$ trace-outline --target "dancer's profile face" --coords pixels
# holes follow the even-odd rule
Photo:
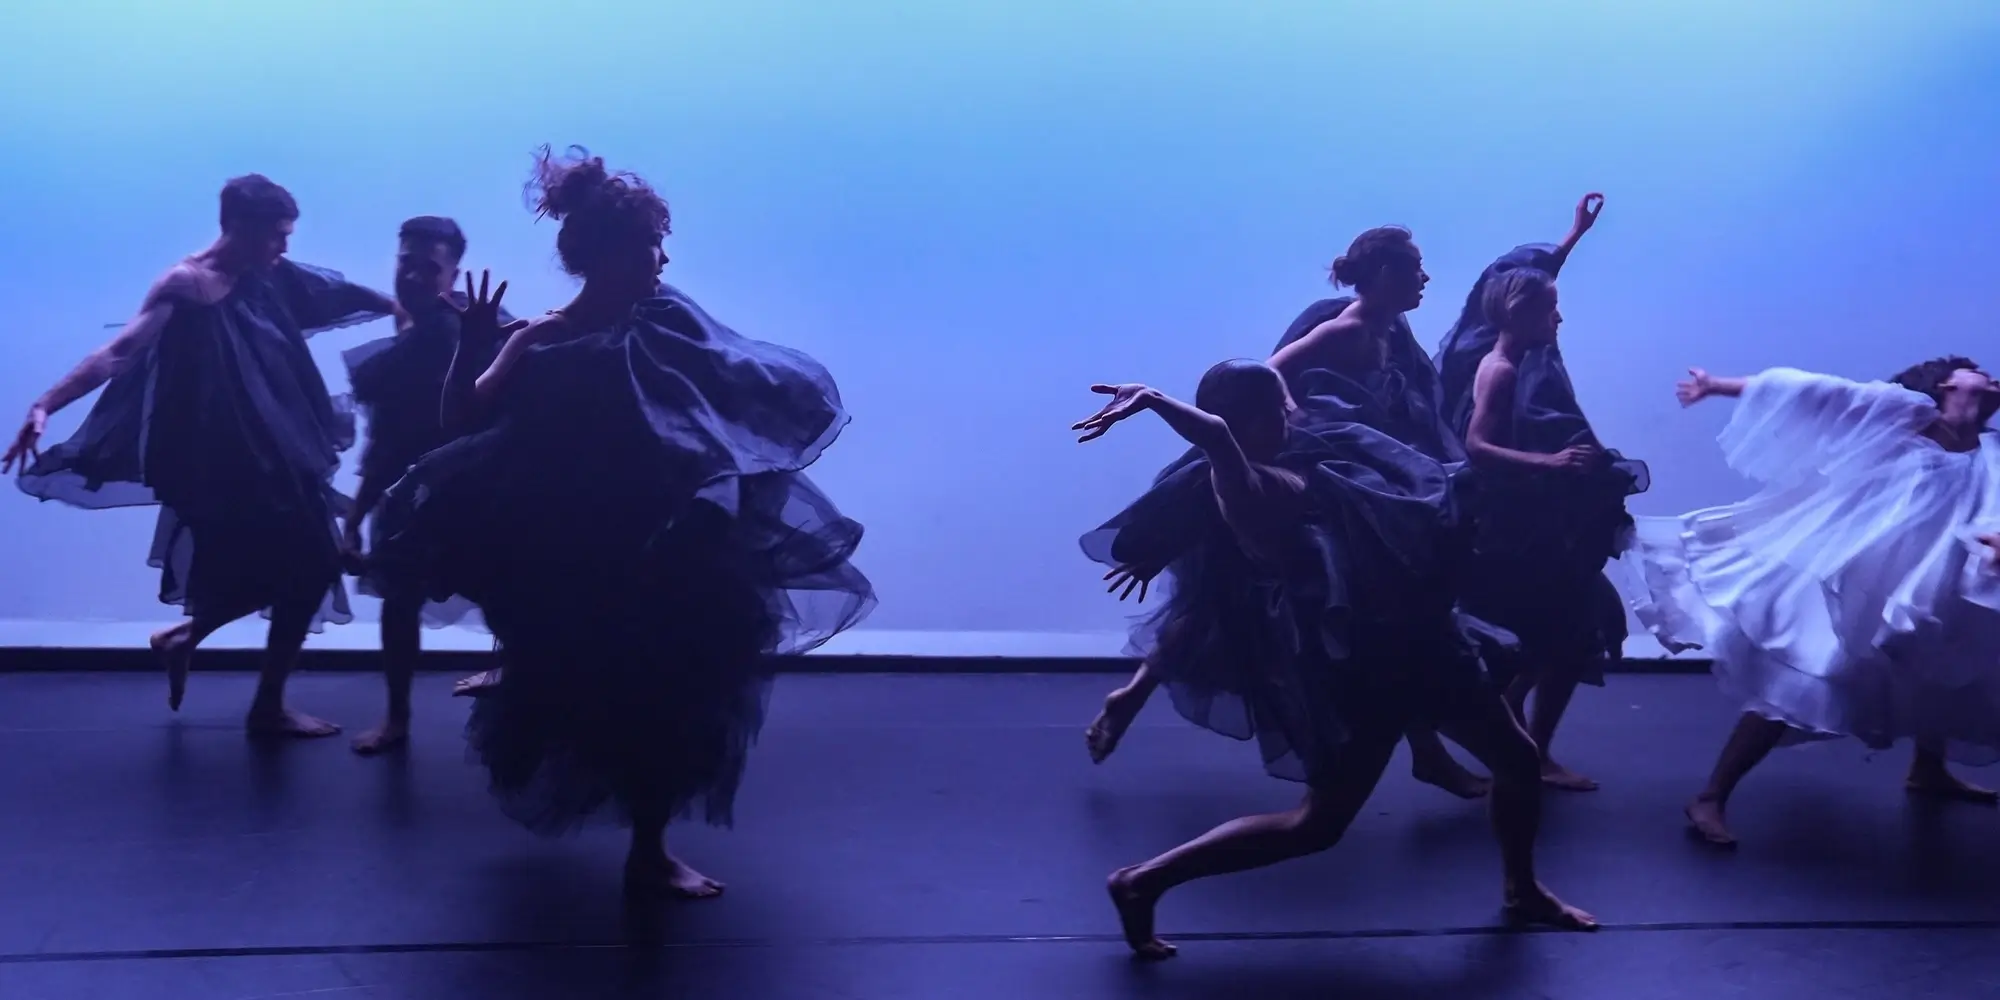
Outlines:
[[[649,295],[658,287],[661,275],[669,260],[663,238],[646,244],[635,244],[625,251],[609,257],[605,262],[603,273],[590,275],[593,279],[607,282],[621,288],[629,288],[634,294]]]
[[[1430,277],[1424,269],[1420,252],[1413,245],[1409,256],[1399,256],[1391,263],[1383,267],[1374,294],[1399,312],[1412,311],[1420,306]]]
[[[2000,388],[1988,374],[1979,369],[1957,369],[1940,386],[1940,409],[1944,418],[1951,421],[1984,424],[2000,411]]]
[[[1548,285],[1546,293],[1533,296],[1514,318],[1518,333],[1533,343],[1552,343],[1557,339],[1558,331],[1563,319],[1559,307],[1559,298],[1555,285]]]
[[[453,258],[449,247],[442,241],[410,239],[400,241],[396,263],[395,293],[399,303],[412,312],[432,307],[438,296],[451,293],[454,289],[459,270],[458,261]]]

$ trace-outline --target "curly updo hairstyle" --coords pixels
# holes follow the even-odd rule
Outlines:
[[[1405,263],[1413,263],[1420,257],[1411,232],[1402,226],[1384,226],[1368,230],[1356,237],[1345,254],[1336,258],[1330,269],[1332,282],[1337,286],[1353,287],[1365,295],[1384,267]]]
[[[525,189],[527,201],[536,213],[562,222],[557,241],[558,256],[567,273],[586,278],[605,263],[629,253],[636,247],[652,247],[672,231],[668,203],[641,178],[630,172],[609,172],[601,157],[591,156],[585,148],[573,145],[560,158],[546,144],[537,153],[535,170]]]

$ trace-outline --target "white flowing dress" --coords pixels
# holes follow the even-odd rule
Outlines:
[[[2000,440],[1988,431],[1975,451],[1953,453],[1922,434],[1939,413],[1931,397],[1886,382],[1860,383],[1778,367],[1751,377],[1719,442],[1731,467],[1760,484],[1760,491],[1744,501],[1678,516],[1637,518],[1633,545],[1623,556],[1634,614],[1668,649],[1705,648],[1724,694],[1751,712],[1792,726],[1788,742],[1850,735],[1877,749],[1911,738],[1973,765],[2000,762],[2000,580],[1976,534],[2000,528]]]

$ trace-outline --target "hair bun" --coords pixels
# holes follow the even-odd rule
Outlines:
[[[566,158],[558,160],[548,147],[544,147],[538,158],[536,176],[533,186],[536,196],[535,208],[541,214],[559,221],[602,201],[607,189],[615,184],[601,157],[590,156],[585,148],[578,146],[569,148]]]
[[[1353,273],[1357,269],[1348,255],[1340,255],[1334,260],[1330,268],[1331,274],[1337,284],[1350,287],[1360,275]]]

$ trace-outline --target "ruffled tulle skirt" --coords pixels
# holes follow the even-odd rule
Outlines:
[[[1788,724],[1794,740],[1851,736],[1876,749],[1907,739],[1937,747],[1964,763],[2000,762],[2000,592],[1962,537],[1981,467],[1969,455],[1919,452],[1848,490],[1809,480],[1791,488],[1768,490],[1740,503],[1673,518],[1638,518],[1633,549],[1623,558],[1631,604],[1641,621],[1670,649],[1703,648],[1712,658],[1722,693],[1747,711]]]
[[[1453,481],[1443,466],[1362,424],[1343,424],[1298,432],[1281,463],[1302,478],[1310,513],[1292,541],[1284,568],[1254,567],[1242,555],[1216,507],[1206,462],[1196,457],[1174,465],[1138,502],[1081,540],[1086,556],[1108,566],[1166,562],[1165,602],[1133,626],[1129,650],[1156,669],[1182,717],[1222,735],[1258,744],[1268,774],[1314,784],[1355,740],[1394,740],[1412,725],[1445,723],[1484,710],[1497,696],[1485,660],[1511,653],[1518,644],[1511,633],[1456,609],[1451,575],[1463,557]]]
[[[505,677],[476,703],[467,731],[472,757],[485,767],[507,814],[539,833],[559,833],[610,807],[621,817],[695,818],[728,825],[774,674],[773,654],[803,652],[862,619],[875,601],[868,580],[849,562],[863,532],[801,473],[764,473],[717,480],[691,500],[650,484],[645,473],[568,488],[545,475],[546,489],[527,488],[503,434],[488,433],[455,442],[426,457],[385,497],[377,573],[432,600],[460,596],[476,604],[506,657]]]

